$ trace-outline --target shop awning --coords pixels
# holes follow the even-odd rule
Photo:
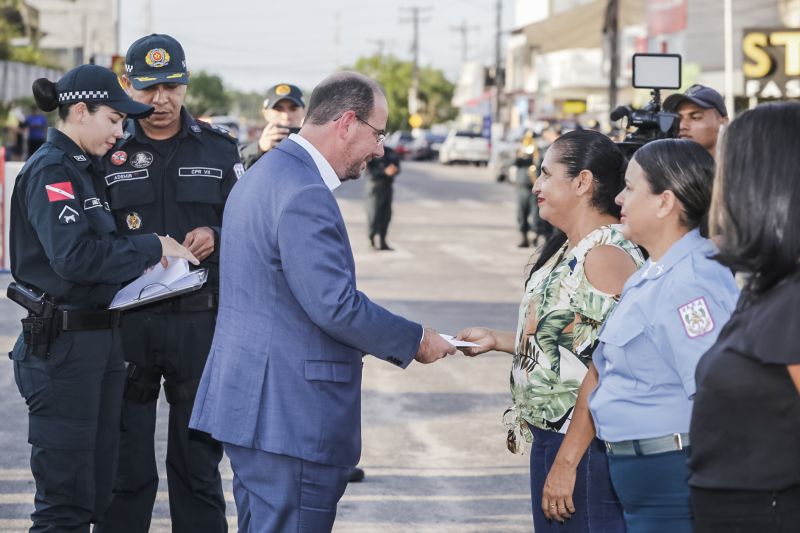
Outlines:
[[[553,15],[544,20],[526,26],[514,32],[525,35],[529,45],[542,54],[565,49],[588,48],[601,48],[603,41],[603,30],[608,0],[596,0],[564,12]],[[619,0],[619,5],[618,25],[620,29],[626,26],[644,24],[646,19],[645,0]]]

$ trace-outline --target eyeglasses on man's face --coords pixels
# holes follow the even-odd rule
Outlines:
[[[378,145],[382,144],[386,138],[386,134],[385,130],[376,128],[363,119],[357,115],[354,117],[360,122],[366,125],[372,129],[376,135],[376,141]]]

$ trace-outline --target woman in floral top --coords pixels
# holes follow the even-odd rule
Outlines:
[[[534,187],[541,216],[559,230],[545,245],[528,278],[520,308],[517,332],[500,331],[477,327],[461,331],[459,338],[477,343],[481,347],[464,350],[467,355],[476,355],[492,350],[512,353],[511,388],[513,404],[503,415],[508,431],[507,444],[512,453],[522,453],[520,437],[531,444],[531,489],[533,520],[535,532],[625,532],[622,512],[610,482],[603,443],[596,439],[583,456],[557,456],[561,465],[554,461],[572,417],[581,383],[586,373],[601,325],[615,304],[626,280],[644,261],[639,249],[623,237],[618,226],[619,208],[613,201],[624,185],[625,158],[613,142],[600,133],[592,131],[573,131],[562,136],[548,149]],[[565,493],[565,486],[573,497],[555,497]],[[548,476],[557,465],[559,475]]]

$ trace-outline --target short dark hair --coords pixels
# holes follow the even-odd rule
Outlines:
[[[381,86],[375,81],[361,74],[353,72],[339,72],[324,79],[313,91],[310,97],[305,121],[317,125],[321,125],[336,119],[348,110],[352,110],[358,117],[364,120],[371,115],[375,105],[375,94],[384,94]]]
[[[718,261],[734,269],[747,274],[746,288],[756,295],[764,293],[786,278],[796,277],[799,271],[800,245],[800,178],[800,138],[797,134],[797,128],[800,123],[800,103],[792,101],[763,104],[738,116],[729,126],[723,137],[712,210],[712,230],[721,235]]]
[[[707,235],[706,221],[711,201],[715,162],[709,152],[699,144],[691,140],[683,139],[662,139],[647,143],[635,152],[633,158],[641,167],[652,193],[659,194],[667,190],[672,191],[682,206],[680,220],[685,227],[692,229],[699,227],[702,234]]]

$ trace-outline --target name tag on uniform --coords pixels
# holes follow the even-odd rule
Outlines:
[[[105,180],[107,187],[119,182],[145,179],[149,178],[149,172],[146,168],[142,170],[115,173],[106,176]]]
[[[84,200],[84,204],[83,207],[84,211],[99,207],[102,207],[102,204],[99,198],[89,198]]]
[[[214,177],[212,178],[222,179],[223,175],[223,171],[221,169],[204,167],[179,167],[179,177],[195,177],[199,176],[204,177]]]

